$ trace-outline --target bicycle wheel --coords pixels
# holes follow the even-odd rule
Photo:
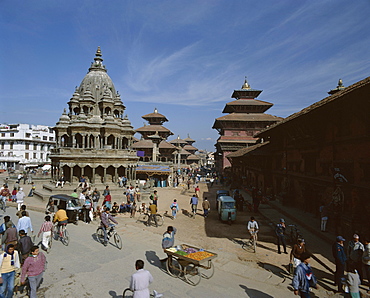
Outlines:
[[[191,263],[189,263],[184,269],[184,277],[187,282],[191,285],[195,286],[199,284],[201,279],[200,270],[199,272],[199,267]]]
[[[211,278],[214,274],[214,266],[212,260],[208,261],[208,268],[198,267],[200,272],[201,277],[207,279]]]
[[[62,236],[61,241],[65,246],[68,246],[69,242],[69,234],[66,228],[64,227],[62,232]]]
[[[163,226],[164,222],[164,219],[162,215],[158,214],[156,214],[157,224],[159,226]]]
[[[257,241],[255,235],[253,238],[253,252],[256,253],[256,243]]]
[[[116,231],[114,234],[114,238],[113,236],[115,243],[116,247],[121,250],[122,248],[122,242],[121,238]]]
[[[167,271],[171,276],[175,277],[179,277],[182,271],[181,265],[180,264],[177,259],[170,257],[169,256],[166,262],[166,267]]]
[[[104,233],[103,229],[99,227],[96,231],[96,237],[98,241],[102,244],[104,243]]]
[[[129,298],[133,297],[133,292],[130,288],[126,288],[123,293],[123,298],[127,298],[131,297]]]

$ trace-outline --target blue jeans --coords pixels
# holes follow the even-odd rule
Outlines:
[[[14,283],[15,271],[11,271],[13,272],[3,273],[2,272],[1,276],[3,280],[3,284],[1,284],[0,289],[0,298],[11,298],[13,295]]]
[[[107,228],[104,226],[102,226],[102,228],[104,232],[104,242],[107,243],[108,241],[107,233],[107,229],[109,229],[114,226],[116,225],[112,224],[109,224],[109,227]]]
[[[30,286],[30,298],[37,298],[37,293],[36,295],[37,289],[40,285],[43,277],[43,271],[42,273],[36,276],[29,276],[28,278]]]

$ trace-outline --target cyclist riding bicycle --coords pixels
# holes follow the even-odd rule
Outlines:
[[[54,223],[58,222],[57,229],[57,235],[60,235],[60,227],[64,225],[67,225],[68,221],[68,217],[66,213],[66,210],[62,209],[62,207],[60,204],[58,207],[58,211],[56,212],[54,216],[53,223]]]
[[[247,225],[247,228],[250,234],[250,240],[254,239],[253,238],[254,233],[255,234],[257,238],[257,234],[259,230],[259,227],[257,221],[254,220],[256,219],[252,216],[250,219],[250,220]]]
[[[118,223],[110,213],[110,208],[105,208],[105,209],[101,214],[100,219],[101,217],[101,222],[100,224],[104,232],[104,246],[108,246],[107,229],[110,228],[116,226],[108,221],[111,221],[115,223],[115,224],[119,224]]]

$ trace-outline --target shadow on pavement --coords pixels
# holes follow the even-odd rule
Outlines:
[[[241,288],[245,290],[246,294],[250,297],[267,298],[274,298],[274,297],[268,294],[261,292],[261,291],[249,288],[247,286],[243,285],[239,285]]]
[[[116,291],[110,290],[109,293],[110,297],[117,298],[123,298],[123,295],[117,295]]]
[[[145,253],[147,261],[152,265],[157,267],[163,270],[163,267],[159,257],[157,256],[156,252],[152,251],[146,251]]]

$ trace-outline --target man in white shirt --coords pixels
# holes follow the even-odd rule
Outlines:
[[[247,228],[251,236],[250,239],[252,240],[253,233],[254,234],[256,234],[256,237],[259,229],[258,223],[256,222],[254,217],[253,216],[249,219],[251,220],[248,223]]]
[[[16,227],[18,232],[21,230],[23,230],[27,233],[29,228],[33,235],[33,230],[31,221],[30,217],[26,216],[27,214],[27,212],[26,211],[22,211],[21,215],[23,216],[19,219]]]
[[[130,288],[134,293],[133,297],[136,298],[146,298],[150,297],[150,292],[148,288],[151,283],[153,282],[153,278],[149,271],[143,269],[144,267],[144,262],[141,260],[137,260],[135,264],[135,265],[137,272],[132,275],[131,278],[130,284]]]

